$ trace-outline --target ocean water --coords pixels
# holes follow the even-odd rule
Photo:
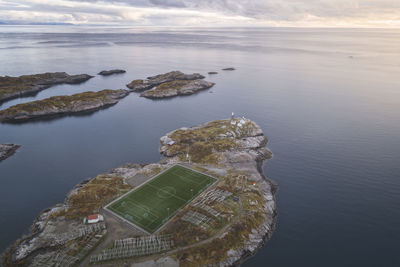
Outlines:
[[[72,116],[54,120],[0,125],[0,143],[15,143],[23,145],[18,153],[0,164],[0,252],[24,234],[40,211],[62,201],[75,184],[128,162],[157,162],[160,158],[158,151],[159,137],[174,129],[229,117],[231,112],[257,121],[271,141],[268,146],[275,156],[264,165],[265,174],[279,184],[277,200],[279,214],[276,229],[270,241],[253,257],[242,266],[400,266],[399,242],[400,234],[400,30],[368,29],[268,29],[124,28],[53,26],[0,26],[0,75],[18,75],[56,71],[65,71],[71,74],[86,73],[93,75],[104,69],[118,68],[127,69],[127,74],[104,77],[98,76],[80,85],[59,85],[46,90],[33,97],[21,98],[4,103],[0,109],[16,104],[57,95],[68,95],[83,91],[122,88],[131,80],[174,70],[190,73],[197,72],[219,71],[218,75],[205,77],[216,84],[211,93],[204,92],[191,96],[159,101],[144,99],[133,93],[114,106],[87,116]],[[238,70],[225,73],[219,69],[232,66]]]

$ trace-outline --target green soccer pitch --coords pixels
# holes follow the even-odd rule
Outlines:
[[[106,206],[106,208],[114,213],[119,217],[139,227],[149,233],[154,233],[180,210],[193,200],[197,196],[217,181],[217,179],[190,169],[184,167],[180,165],[176,165],[154,177],[154,178],[129,192]]]

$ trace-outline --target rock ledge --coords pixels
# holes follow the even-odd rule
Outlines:
[[[20,147],[20,145],[10,144],[0,144],[0,162],[6,159],[14,154]]]
[[[55,72],[53,73],[48,73],[29,75],[25,75],[17,77],[4,76],[0,76],[0,102],[2,102],[16,98],[28,95],[34,95],[43,90],[51,87],[58,84],[79,84],[84,82],[94,77],[87,74],[71,75],[64,72]]]
[[[122,98],[128,95],[130,91],[121,89],[119,90],[104,90],[97,92],[87,92],[76,94],[69,96],[56,96],[41,100],[16,105],[0,111],[0,122],[16,122],[48,117],[59,115],[64,115],[75,114],[83,112],[95,111],[115,104]]]

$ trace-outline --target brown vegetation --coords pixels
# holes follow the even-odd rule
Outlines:
[[[67,201],[68,207],[66,213],[66,217],[70,219],[88,215],[99,211],[101,207],[102,207],[112,200],[129,191],[132,187],[124,182],[122,177],[117,176],[99,175],[81,188],[75,192],[70,195]]]

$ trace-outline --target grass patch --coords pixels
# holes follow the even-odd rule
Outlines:
[[[106,208],[128,221],[136,225],[150,233],[154,233],[156,231],[179,211],[194,199],[198,195],[214,183],[217,179],[189,169],[179,165],[175,165],[143,185],[107,206]]]

